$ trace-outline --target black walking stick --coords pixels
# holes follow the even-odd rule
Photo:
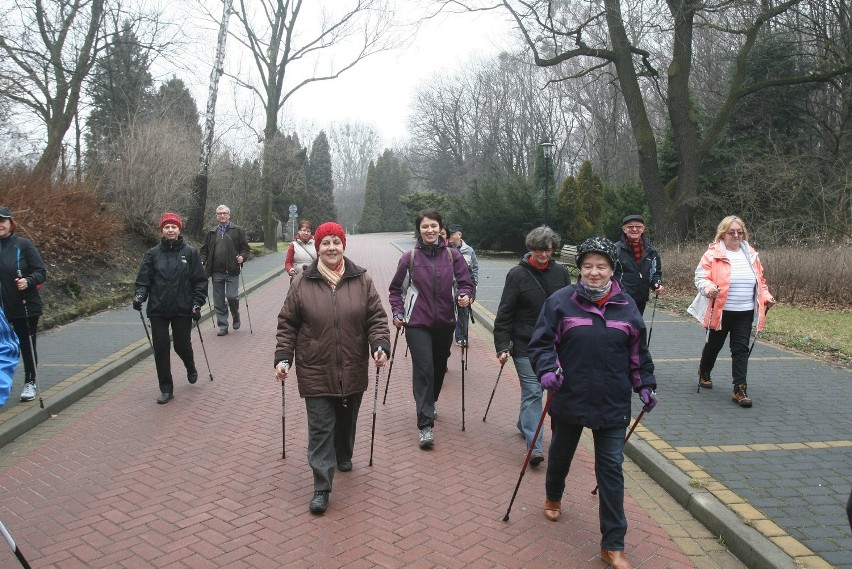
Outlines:
[[[646,346],[648,347],[650,346],[651,336],[652,334],[655,315],[658,297],[658,294],[655,290],[654,304],[653,302],[652,318],[648,333],[648,336]]]
[[[15,542],[1,521],[0,523],[0,531],[3,535],[13,552],[15,556],[21,564],[25,569],[30,569],[30,565],[20,551]]]
[[[705,346],[709,342],[710,328],[712,324],[712,319],[715,306],[715,297],[711,304],[710,310],[710,314],[708,322],[708,325],[706,329],[705,340]],[[699,373],[699,383],[697,389],[697,393],[700,393],[701,386],[700,383],[701,379],[701,375]]]
[[[496,391],[496,389],[503,371],[506,361],[508,361],[508,357],[507,360],[501,363],[500,369],[491,395],[484,415],[482,421],[485,422],[491,404]]]
[[[149,344],[153,351],[153,346],[151,337],[148,328],[147,324],[144,317],[142,313],[142,312],[141,308],[139,311],[140,319],[142,320],[143,326],[145,330],[146,336],[149,342]]]
[[[397,328],[391,355],[390,359],[388,375],[386,382],[386,387],[384,392],[383,401],[383,406],[386,402],[386,401],[391,373],[393,368],[395,353],[401,329],[402,328]]]
[[[533,438],[532,439],[516,485],[506,513],[503,519],[504,522],[508,522],[511,509],[519,489],[520,485],[529,463],[535,446],[535,442],[538,438],[540,432],[546,415],[552,402],[553,396],[552,392],[548,390],[547,398]]]
[[[638,425],[640,421],[645,413],[644,408],[639,414],[628,432],[624,440],[625,445],[628,440]],[[596,485],[591,494],[596,495],[598,490],[598,485]]]
[[[195,321],[197,331],[200,339],[205,360],[208,368],[208,372],[210,381],[213,381],[213,377],[212,372],[210,368],[209,360],[206,353],[206,349],[204,345],[203,338],[198,321]]]
[[[240,264],[240,276],[242,284],[243,291],[244,301],[246,308],[246,312],[248,319],[250,331],[250,334],[253,334],[252,326],[251,322],[249,306],[245,285],[244,278],[242,271],[242,264]]]
[[[371,440],[370,457],[369,462],[369,466],[373,466],[373,455],[375,436],[376,419],[378,390],[379,379],[380,373],[380,369],[377,365],[376,370],[376,374],[374,390],[374,398],[372,422]]]
[[[213,310],[210,299],[210,298],[209,294],[207,298],[208,304],[208,310],[210,311],[211,315],[211,323],[215,331],[217,328],[217,319]]]
[[[33,376],[32,378],[39,396],[39,402],[41,410],[45,408],[43,402],[42,393],[38,384],[37,375],[37,361],[34,342],[32,336],[32,331],[30,327],[30,318],[27,300],[22,298],[22,301],[25,313],[26,332],[30,348],[30,356],[33,372]],[[22,279],[23,277],[20,268],[17,271],[17,278]],[[20,261],[20,249],[18,249],[18,264]]]
[[[286,459],[286,441],[285,432],[286,434],[285,405],[286,398],[285,389],[285,383],[282,379],[281,384],[281,393],[282,413],[281,417],[282,421],[282,459]]]
[[[468,317],[469,311],[466,307],[463,311],[462,329],[463,333],[461,360],[462,369],[461,372],[461,391],[462,413],[462,431],[465,431],[465,371],[467,367],[468,333]]]

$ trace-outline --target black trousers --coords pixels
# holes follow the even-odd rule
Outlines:
[[[155,362],[160,389],[161,393],[173,393],[174,384],[172,378],[170,362],[170,351],[169,328],[171,328],[174,350],[184,363],[187,371],[195,369],[194,358],[191,340],[192,319],[188,316],[165,317],[159,316],[150,316],[152,339]]]
[[[747,383],[747,378],[749,351],[749,342],[754,314],[753,310],[747,311],[723,311],[720,330],[710,330],[708,340],[705,344],[702,353],[700,363],[700,369],[708,373],[712,371],[719,353],[724,344],[726,338],[730,333],[730,340],[729,344],[732,358],[732,384]]]
[[[21,358],[23,360],[25,372],[25,382],[34,382],[36,378],[36,370],[38,362],[37,347],[37,328],[40,315],[25,318],[15,319],[9,321],[19,339]],[[32,345],[29,343],[28,334],[32,341]]]
[[[454,326],[434,329],[406,327],[405,332],[412,359],[413,393],[416,404],[418,429],[434,426],[434,406],[439,397],[447,370],[447,362],[451,352],[451,345],[453,340]]]
[[[355,393],[345,399],[338,397],[305,397],[308,427],[308,461],[313,473],[314,491],[331,491],[336,465],[351,460],[353,455],[357,420],[363,393]]]

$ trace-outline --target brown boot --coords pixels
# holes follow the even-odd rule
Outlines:
[[[701,388],[712,389],[712,382],[711,378],[710,373],[703,370],[699,367],[698,371],[699,379],[699,385]]]
[[[608,564],[614,569],[631,569],[629,564],[623,551],[612,551],[601,548],[601,559]]]
[[[556,501],[546,500],[544,507],[544,513],[546,518],[551,521],[558,521],[561,516],[561,501]]]
[[[735,384],[732,395],[732,401],[739,405],[739,406],[748,408],[752,407],[752,400],[747,394],[747,386],[744,382],[739,384]]]

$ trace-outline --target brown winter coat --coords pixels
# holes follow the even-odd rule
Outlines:
[[[344,397],[365,391],[368,386],[372,355],[380,346],[389,355],[390,350],[387,314],[371,279],[365,270],[344,257],[345,267],[344,274],[334,291],[317,269],[318,260],[293,280],[278,320],[277,344],[274,364],[286,359],[293,363],[294,349],[296,354],[296,376],[301,397]]]

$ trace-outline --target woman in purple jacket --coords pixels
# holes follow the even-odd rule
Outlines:
[[[419,212],[415,226],[419,234],[414,249],[403,254],[389,288],[389,300],[393,313],[393,323],[399,329],[404,326],[406,339],[412,356],[413,390],[416,406],[420,449],[430,449],[434,444],[433,430],[435,414],[435,403],[438,399],[446,372],[455,326],[455,303],[464,308],[469,306],[474,287],[465,260],[456,248],[449,247],[440,234],[443,223],[440,213],[429,207]],[[457,288],[457,298],[453,294],[454,282]]]

